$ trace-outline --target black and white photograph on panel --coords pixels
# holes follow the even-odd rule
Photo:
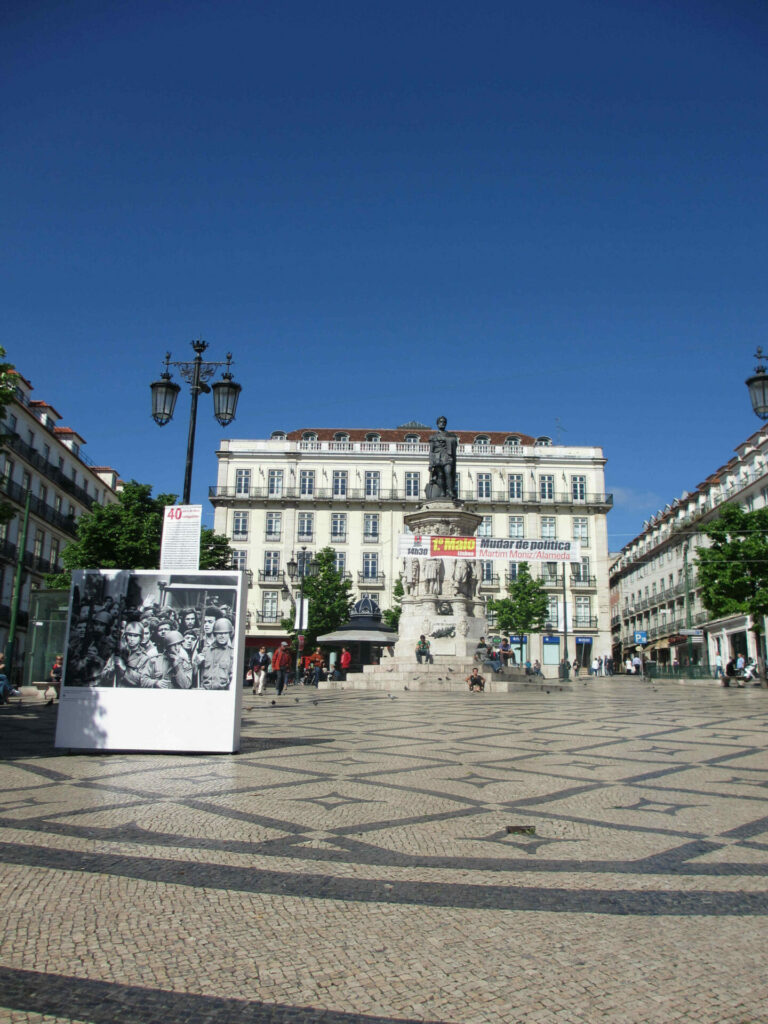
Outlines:
[[[231,752],[239,747],[245,629],[245,573],[237,571],[80,570],[72,573],[67,641],[57,722],[56,746],[77,749]]]
[[[237,583],[232,573],[206,574],[203,581],[200,573],[111,572],[92,570],[74,573],[68,646],[64,672],[64,687],[98,687],[181,690],[227,690],[233,683],[235,625],[237,617]]]

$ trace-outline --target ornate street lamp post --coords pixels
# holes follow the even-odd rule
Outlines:
[[[294,552],[287,564],[287,571],[292,582],[299,578],[300,591],[297,620],[297,645],[295,679],[297,686],[300,678],[300,670],[301,656],[304,644],[303,632],[307,625],[304,621],[304,580],[306,576],[316,576],[319,568],[317,561],[313,559],[307,560],[306,551],[306,546],[302,546],[298,561]]]
[[[761,420],[768,420],[768,376],[765,365],[766,356],[759,345],[754,357],[758,360],[754,375],[746,380],[754,412]]]
[[[171,380],[170,365],[178,368],[184,380],[190,384],[191,404],[184,481],[183,504],[189,504],[196,428],[197,405],[199,393],[213,393],[214,416],[223,427],[234,421],[241,385],[234,381],[230,371],[232,355],[227,353],[226,362],[203,361],[202,355],[209,345],[201,339],[191,343],[196,355],[192,362],[172,361],[167,351],[161,378],[150,385],[152,394],[152,416],[159,426],[164,426],[172,419],[177,398],[181,387]],[[217,367],[226,367],[221,380],[209,386],[206,382],[216,373]]]

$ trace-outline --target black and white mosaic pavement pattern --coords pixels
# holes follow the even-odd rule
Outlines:
[[[0,928],[0,1021],[170,1022],[514,1022],[768,1022],[766,966],[768,842],[768,691],[666,688],[606,679],[563,693],[521,695],[288,691],[281,699],[245,697],[242,750],[237,756],[66,755],[52,749],[55,708],[0,708]]]

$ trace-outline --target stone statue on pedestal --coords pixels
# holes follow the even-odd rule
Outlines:
[[[446,498],[456,499],[458,497],[456,489],[456,462],[458,443],[457,435],[446,432],[447,421],[445,416],[440,416],[437,420],[438,431],[433,433],[429,440],[429,459],[430,481],[425,488],[425,492],[427,500]]]

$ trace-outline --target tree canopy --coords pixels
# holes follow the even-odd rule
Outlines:
[[[307,627],[304,631],[305,639],[305,650],[310,650],[316,645],[317,637],[336,630],[348,620],[352,604],[350,593],[353,584],[335,569],[335,553],[332,548],[326,547],[318,552],[314,559],[318,566],[317,575],[304,577],[304,596],[309,602]],[[282,620],[283,629],[294,632],[294,618]]]
[[[541,581],[533,579],[527,563],[523,562],[518,565],[517,578],[509,583],[507,589],[509,596],[489,602],[489,608],[497,614],[497,628],[503,632],[521,635],[532,632],[540,632],[544,629],[548,616],[548,596]],[[522,639],[519,646],[522,661]]]
[[[393,607],[382,612],[382,617],[386,625],[397,630],[399,627],[399,622],[402,612],[401,601],[404,594],[404,589],[402,580],[399,576],[393,587]]]
[[[94,506],[77,520],[77,538],[63,549],[61,559],[66,572],[47,576],[48,587],[69,587],[71,570],[92,568],[139,569],[157,569],[159,565],[164,511],[167,506],[175,503],[176,495],[162,493],[152,498],[152,486],[132,481],[125,484],[115,503]],[[205,527],[201,532],[200,569],[231,569],[232,555],[227,538],[214,533]]]
[[[697,553],[698,578],[704,604],[711,614],[718,617],[733,614],[748,614],[752,616],[755,630],[761,630],[763,616],[768,615],[768,508],[747,512],[735,505],[729,504],[724,506],[719,516],[701,528],[701,532],[710,538],[711,546],[700,548]]]

